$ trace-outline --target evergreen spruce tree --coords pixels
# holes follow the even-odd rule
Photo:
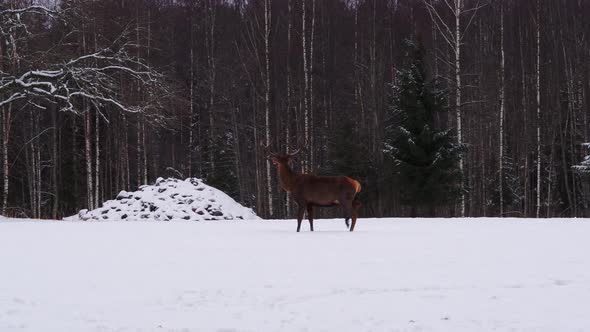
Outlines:
[[[392,161],[395,183],[395,190],[399,192],[402,202],[411,207],[411,216],[427,213],[432,217],[436,206],[455,201],[460,191],[460,174],[458,162],[464,147],[457,144],[452,129],[440,130],[435,127],[435,116],[437,112],[446,112],[445,102],[447,95],[444,90],[438,89],[434,81],[427,81],[424,59],[424,50],[421,44],[415,45],[408,41],[407,67],[398,71],[398,81],[393,88],[393,102],[389,114],[385,137],[385,155]]]

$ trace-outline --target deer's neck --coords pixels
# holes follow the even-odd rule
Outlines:
[[[299,175],[299,174],[292,170],[289,166],[281,164],[279,164],[278,167],[278,171],[281,184],[282,188],[286,191],[288,192],[292,191],[294,184],[295,180]]]

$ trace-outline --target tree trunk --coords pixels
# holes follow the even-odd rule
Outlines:
[[[309,161],[309,172],[312,173],[314,172],[315,164],[315,150],[314,152],[315,140],[314,104],[313,81],[314,47],[315,27],[316,5],[316,0],[312,0],[312,12],[310,38],[309,68],[308,72],[309,78],[309,91],[308,95],[309,101],[309,112],[310,120],[309,137],[308,148],[310,152]]]
[[[528,133],[528,124],[526,83],[526,79],[524,61],[523,46],[524,40],[522,36],[522,30],[519,26],[519,48],[520,54],[521,76],[521,88],[522,90],[521,103],[523,118],[523,122],[524,134]],[[524,159],[524,192],[523,213],[525,217],[529,217],[529,204],[530,198],[529,191],[529,180],[530,176],[529,171],[529,165],[528,161],[529,157],[528,139],[524,141],[523,148],[525,161]],[[528,138],[528,135],[524,136]]]
[[[58,115],[58,111],[52,107],[51,111],[52,117],[53,126],[52,135],[52,157],[53,161],[52,166],[53,203],[52,208],[52,219],[58,219],[59,195],[58,172],[59,167],[58,160],[59,153],[58,155],[58,123],[57,119]]]
[[[540,99],[540,2],[541,1],[537,0],[536,17],[536,101],[537,111],[536,115],[537,121],[536,135],[537,155],[537,165],[536,206],[536,218],[540,218],[541,200],[541,115],[540,106],[541,108]]]
[[[142,155],[143,163],[142,184],[148,184],[148,177],[147,156],[147,144],[145,132],[146,131],[145,126],[145,115],[143,112],[141,115],[141,121],[142,143],[142,147],[143,157]]]
[[[8,153],[8,149],[10,134],[10,129],[12,104],[10,104],[2,110],[2,143],[3,165],[3,190],[2,211],[2,215],[6,215],[7,203],[8,205],[9,183],[9,168]]]
[[[308,61],[307,57],[306,28],[306,0],[302,0],[302,43],[303,59],[304,81],[303,101],[304,103],[304,143],[306,147],[309,142],[309,107],[308,103],[309,83]],[[307,156],[303,158],[302,164],[304,171],[309,171],[309,161]],[[306,156],[308,153],[309,149],[306,149]]]
[[[95,207],[94,202],[93,180],[92,157],[91,144],[92,146],[91,137],[91,113],[89,108],[86,108],[84,116],[85,118],[85,159],[86,163],[87,183],[87,197],[88,209],[92,211]]]
[[[287,106],[285,126],[285,152],[289,154],[291,134],[290,129],[292,120],[290,116],[292,107],[291,100],[291,57],[292,19],[292,0],[288,0],[288,19],[287,42],[287,75],[286,79],[287,91]],[[286,216],[290,216],[290,196],[288,191],[285,196],[285,212]]]
[[[265,140],[266,146],[271,147],[270,134],[270,52],[269,45],[270,39],[271,13],[270,0],[264,0],[264,7],[265,13],[264,20],[265,34],[264,32],[265,54]],[[268,212],[270,217],[274,216],[273,203],[273,193],[271,183],[271,165],[270,160],[266,157],[266,180],[267,188]]]
[[[505,65],[504,42],[504,5],[502,0],[500,6],[500,37],[501,41],[500,50],[501,55],[500,68],[500,111],[499,134],[499,190],[500,200],[499,205],[501,218],[504,214],[504,204],[503,181],[504,140],[504,118],[505,96],[505,84],[504,79]]]
[[[208,40],[208,52],[209,74],[209,101],[208,105],[209,109],[209,153],[210,175],[215,175],[215,159],[214,152],[215,132],[214,127],[215,127],[214,104],[215,83],[216,77],[215,47],[215,23],[216,13],[215,11],[216,1],[209,1],[208,4],[209,23]]]
[[[94,192],[94,201],[97,207],[98,207],[100,200],[100,146],[99,127],[100,123],[99,122],[99,112],[97,109],[95,112],[95,132],[94,130],[95,136],[95,169]]]
[[[188,170],[187,171],[188,177],[193,177],[193,163],[194,141],[194,120],[195,116],[194,105],[194,48],[193,25],[191,20],[190,35],[190,74],[190,104],[189,127],[188,166]]]
[[[137,187],[141,185],[142,185],[142,162],[141,158],[142,154],[141,125],[141,123],[140,114],[136,114],[135,118],[136,122],[136,162],[137,166],[136,173],[136,185]]]
[[[455,72],[456,94],[456,110],[457,140],[459,144],[463,144],[462,137],[462,125],[461,102],[461,71],[460,60],[461,52],[460,54],[461,47],[460,18],[463,0],[455,0],[455,50],[454,48],[455,56]],[[459,160],[459,165],[461,177],[461,193],[460,198],[461,210],[461,217],[465,217],[465,198],[464,191],[465,187],[464,180],[465,177],[464,172],[464,159],[462,155]]]

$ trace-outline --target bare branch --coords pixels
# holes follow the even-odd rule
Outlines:
[[[51,10],[46,7],[38,5],[34,5],[26,7],[17,9],[8,9],[0,10],[0,16],[3,15],[14,15],[30,13],[32,14],[47,15],[54,16],[58,14],[58,12]]]

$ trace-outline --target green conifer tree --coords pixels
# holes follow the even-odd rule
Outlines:
[[[398,72],[398,81],[393,88],[393,102],[389,114],[385,137],[385,155],[392,161],[396,189],[403,203],[411,207],[411,215],[433,215],[437,206],[454,201],[460,192],[460,174],[458,162],[464,147],[457,144],[452,129],[443,130],[435,128],[435,116],[437,112],[446,112],[446,91],[439,89],[434,81],[428,81],[424,60],[424,50],[421,44],[415,45],[408,41],[408,66]]]

